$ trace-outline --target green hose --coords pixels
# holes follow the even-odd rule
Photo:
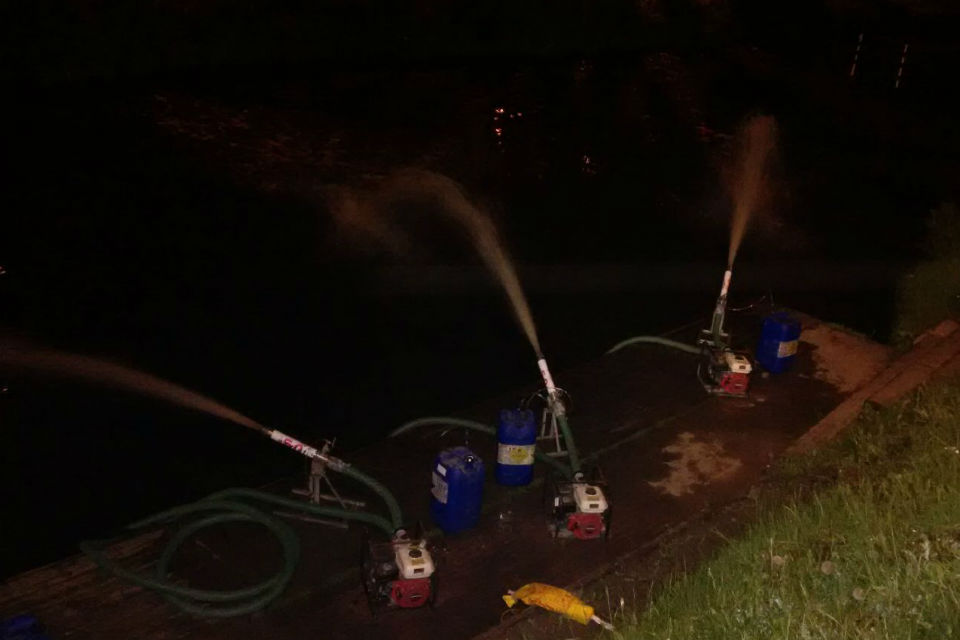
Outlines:
[[[472,420],[450,417],[436,416],[416,419],[405,423],[390,433],[388,437],[396,437],[417,428],[427,426],[456,426],[483,433],[496,437],[497,431],[494,427]],[[535,449],[534,455],[535,459],[550,465],[560,472],[564,477],[569,478],[574,474],[571,468],[559,461]],[[564,438],[568,437],[565,431]],[[572,442],[572,437],[567,442]]]
[[[493,427],[479,422],[466,419],[442,416],[435,416],[431,417],[424,417],[407,422],[389,433],[389,437],[396,437],[414,429],[425,426],[454,426],[461,427],[495,436],[497,430]]]
[[[370,525],[384,532],[388,537],[392,537],[395,531],[401,526],[402,518],[394,498],[384,487],[370,478],[365,476],[369,482],[377,484],[382,491],[389,495],[390,501],[397,510],[396,514],[392,513],[390,520],[380,515],[363,511],[347,510],[337,507],[324,506],[248,488],[232,488],[217,492],[205,499],[242,498],[257,500],[295,511],[300,511],[312,516],[340,518],[359,522]],[[157,516],[153,516],[132,526],[156,520]],[[353,477],[358,477],[363,474],[357,472]]]
[[[570,466],[574,479],[581,474],[581,466],[579,454],[574,439],[573,435],[565,414],[557,412],[556,418],[564,438],[570,462]]]
[[[384,500],[390,513],[391,522],[395,531],[403,526],[403,520],[400,507],[392,493],[383,485],[371,477],[364,474],[352,466],[346,466],[335,470],[344,475],[352,478],[366,485]]]
[[[240,500],[258,501],[315,516],[333,517],[357,521],[376,527],[390,537],[403,521],[397,502],[387,489],[377,481],[348,466],[340,472],[364,483],[384,498],[391,515],[390,520],[375,514],[313,504],[252,489],[236,488],[217,492],[197,502],[166,510],[129,525],[128,529],[135,532],[166,524],[175,519],[202,513],[209,514],[188,522],[175,533],[163,549],[155,567],[155,575],[151,577],[128,570],[106,556],[105,549],[111,541],[81,542],[81,550],[103,569],[138,586],[156,591],[175,606],[188,613],[208,617],[229,617],[248,614],[266,607],[282,593],[292,577],[300,555],[299,541],[292,528],[274,515],[251,506]],[[267,528],[278,540],[282,549],[283,565],[274,575],[255,585],[235,590],[216,590],[198,589],[176,584],[167,578],[171,561],[180,547],[190,536],[207,527],[230,522],[256,522]]]
[[[157,563],[154,578],[128,570],[107,557],[104,550],[109,541],[83,542],[80,547],[97,565],[109,572],[136,585],[159,592],[163,597],[182,610],[193,614],[214,617],[227,617],[249,613],[263,608],[277,597],[289,583],[299,557],[300,546],[296,535],[288,525],[269,515],[244,503],[226,500],[216,500],[211,497],[191,504],[173,508],[130,526],[131,531],[155,522],[210,511],[214,513],[190,522],[175,534],[163,551]],[[241,589],[226,591],[196,589],[176,584],[166,578],[171,558],[186,538],[202,528],[216,524],[242,521],[257,522],[269,529],[282,545],[283,566],[277,573],[260,583]]]
[[[643,343],[652,343],[676,349],[693,354],[700,354],[702,350],[698,347],[658,336],[638,336],[623,341],[615,345],[607,351],[607,355],[613,353],[623,348],[634,344]]]

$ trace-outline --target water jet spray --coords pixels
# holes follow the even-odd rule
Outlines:
[[[694,346],[655,336],[640,336],[621,341],[607,352],[612,353],[632,344],[653,343],[700,355],[701,359],[697,369],[698,378],[706,391],[713,395],[741,397],[746,395],[753,366],[747,354],[733,350],[730,345],[730,334],[725,328],[727,301],[732,278],[733,265],[750,219],[763,200],[767,190],[767,164],[776,142],[776,122],[770,116],[758,116],[749,119],[738,137],[740,147],[732,187],[733,205],[727,261],[720,292],[714,307],[709,327],[702,330]]]
[[[264,607],[281,595],[293,575],[299,555],[299,542],[295,533],[282,520],[247,503],[256,502],[284,509],[280,514],[329,525],[331,519],[359,522],[383,531],[389,541],[370,545],[364,565],[364,583],[372,606],[415,608],[432,603],[436,590],[436,575],[432,557],[421,534],[409,535],[397,500],[385,486],[331,453],[332,442],[318,449],[276,429],[270,429],[236,411],[205,396],[142,371],[82,355],[20,345],[0,345],[0,367],[112,385],[213,415],[256,431],[310,459],[312,472],[309,503],[255,490],[238,488],[218,492],[192,504],[176,507],[134,523],[127,528],[135,532],[167,525],[174,519],[194,517],[173,535],[157,561],[155,577],[128,570],[106,554],[108,541],[81,542],[81,550],[103,568],[121,578],[160,593],[175,606],[190,613],[207,617],[226,617],[251,613]],[[283,569],[259,584],[231,591],[190,588],[168,580],[169,566],[177,550],[191,535],[211,525],[240,521],[260,523],[277,537],[283,553]],[[376,493],[387,506],[389,517],[360,510],[364,503],[342,499],[326,477],[327,469],[353,479]],[[325,479],[340,506],[321,505],[320,480]]]
[[[702,358],[698,370],[699,379],[707,392],[714,395],[742,397],[747,394],[752,364],[747,354],[734,351],[730,346],[730,335],[724,328],[728,295],[734,262],[750,220],[763,200],[766,191],[768,161],[776,142],[776,125],[774,119],[768,116],[756,116],[747,121],[739,137],[740,147],[733,188],[734,208],[732,218],[727,263],[720,292],[711,319],[710,327],[701,331],[697,344],[702,350]]]
[[[552,441],[556,448],[546,456],[567,456],[570,465],[560,472],[563,495],[556,502],[558,517],[551,519],[551,526],[559,522],[557,528],[567,531],[578,531],[577,537],[597,537],[607,530],[605,521],[595,522],[596,516],[610,513],[600,485],[585,483],[580,458],[568,420],[563,391],[555,385],[540,344],[532,314],[515,269],[501,240],[496,226],[487,214],[470,202],[460,185],[446,176],[420,169],[403,169],[384,179],[369,196],[342,189],[330,210],[345,228],[362,233],[369,239],[391,248],[399,245],[399,230],[394,220],[387,217],[387,213],[398,200],[410,199],[435,204],[430,210],[459,225],[468,235],[483,263],[502,286],[517,321],[537,358],[537,365],[545,388],[540,441]],[[449,418],[419,419],[401,426],[390,435],[395,436],[413,427],[438,423],[465,426],[465,421]],[[496,434],[496,429],[474,423],[465,428]],[[589,527],[578,524],[577,518],[587,512],[591,514]],[[545,455],[541,451],[534,455],[543,461]],[[558,461],[550,461],[555,466],[563,466]],[[392,242],[384,242],[385,236]]]

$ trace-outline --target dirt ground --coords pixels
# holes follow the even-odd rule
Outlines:
[[[889,360],[890,349],[851,332],[839,330],[823,323],[802,330],[801,341],[814,347],[813,358],[816,367],[815,376],[834,386],[842,393],[849,393],[858,388],[875,376]]]
[[[676,497],[693,494],[697,486],[706,485],[725,480],[738,471],[742,463],[739,459],[727,456],[722,443],[718,440],[707,441],[698,439],[694,433],[684,432],[679,434],[674,442],[662,449],[663,453],[677,455],[676,459],[666,463],[671,472],[662,479],[650,482],[650,486],[660,489],[663,493]]]

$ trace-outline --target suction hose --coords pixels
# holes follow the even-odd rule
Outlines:
[[[606,354],[610,354],[628,346],[641,343],[648,343],[657,344],[676,349],[693,354],[701,354],[701,349],[695,346],[680,342],[657,336],[636,336],[618,343],[608,350]]]
[[[390,516],[390,523],[393,529],[387,534],[390,535],[395,531],[403,526],[403,519],[401,510],[399,505],[392,493],[381,483],[351,466],[347,466],[336,470],[346,476],[354,479],[364,484],[380,496],[387,506]],[[378,516],[375,517],[382,519]]]
[[[568,422],[565,414],[558,412],[555,415],[566,445],[568,455],[570,462],[570,467],[574,478],[576,479],[580,476],[582,471],[579,453],[574,440],[573,434]]]
[[[230,500],[216,500],[211,496],[206,499],[162,512],[127,527],[133,532],[175,518],[207,512],[208,514],[191,522],[179,530],[164,547],[152,577],[129,570],[107,557],[105,547],[114,540],[81,542],[80,549],[100,567],[115,576],[144,588],[155,591],[179,609],[191,614],[212,617],[230,617],[254,612],[266,606],[280,594],[289,582],[299,559],[300,548],[297,536],[288,525],[260,510],[241,502]],[[206,527],[229,522],[256,522],[267,528],[279,542],[282,550],[283,564],[277,573],[260,583],[237,590],[215,590],[197,589],[179,585],[167,578],[171,559],[187,537]]]
[[[396,437],[418,428],[428,426],[449,426],[460,427],[496,437],[497,430],[493,427],[473,420],[441,416],[420,418],[407,422],[391,432],[388,437]],[[569,478],[574,474],[571,468],[556,459],[546,455],[539,451],[534,451],[535,459],[550,465],[563,474],[564,477]],[[568,433],[564,432],[565,438]]]
[[[224,618],[252,613],[269,605],[283,592],[292,577],[299,559],[300,547],[297,535],[290,526],[272,514],[250,505],[245,501],[256,501],[313,516],[335,517],[364,523],[380,529],[390,538],[401,525],[402,517],[396,500],[383,485],[348,465],[342,468],[331,467],[336,470],[365,484],[383,498],[390,512],[390,519],[375,514],[313,504],[252,489],[236,488],[217,492],[197,502],[166,510],[129,525],[126,529],[137,533],[184,517],[199,516],[179,529],[166,544],[158,560],[152,577],[128,570],[107,556],[105,549],[112,540],[83,542],[80,546],[82,551],[104,570],[144,588],[157,591],[172,604],[185,612],[199,616]],[[219,590],[197,589],[176,584],[167,577],[171,561],[180,547],[190,536],[210,526],[233,522],[255,522],[267,528],[279,542],[282,551],[283,565],[274,575],[255,585],[235,590]]]

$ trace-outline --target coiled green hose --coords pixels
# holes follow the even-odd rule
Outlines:
[[[127,581],[157,592],[179,609],[192,614],[207,617],[230,617],[251,613],[267,606],[283,592],[292,577],[300,556],[300,545],[296,534],[290,526],[272,514],[256,508],[244,501],[256,501],[315,516],[333,517],[362,522],[380,529],[390,537],[402,524],[402,516],[393,495],[380,483],[349,466],[338,471],[362,482],[383,497],[391,513],[390,520],[376,514],[318,505],[251,489],[237,488],[217,492],[197,502],[166,510],[129,525],[128,530],[135,532],[167,524],[173,520],[205,513],[202,517],[189,521],[175,533],[162,550],[152,577],[129,570],[107,557],[105,550],[111,540],[81,542],[81,550],[103,569]],[[197,589],[174,583],[168,576],[170,563],[180,547],[190,536],[207,527],[230,522],[255,522],[267,528],[281,544],[283,565],[274,575],[255,585],[235,590],[217,590]]]

